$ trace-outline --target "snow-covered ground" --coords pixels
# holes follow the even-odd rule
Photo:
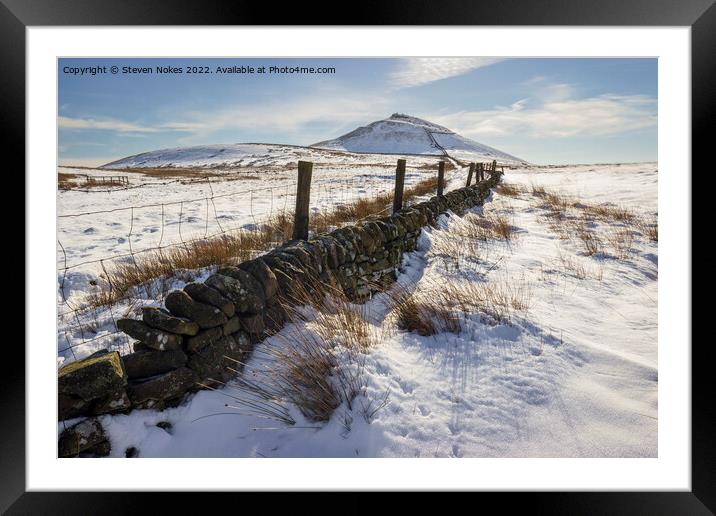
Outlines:
[[[99,260],[130,259],[127,255],[241,228],[249,230],[272,216],[292,210],[295,204],[296,182],[295,163],[278,160],[268,167],[217,168],[200,177],[160,177],[150,174],[92,169],[58,168],[59,173],[91,176],[123,175],[128,177],[129,185],[109,187],[100,185],[89,188],[81,186],[84,178],[78,178],[78,188],[58,191],[58,244],[57,248],[58,280],[65,284],[65,296],[69,299],[83,295],[101,271]],[[314,164],[311,192],[311,209],[316,212],[352,202],[361,197],[370,197],[393,188],[396,156],[353,155],[352,161]],[[409,157],[405,181],[407,187],[436,174],[438,157]]]
[[[424,337],[396,329],[386,313],[386,294],[379,294],[365,304],[372,323],[384,338],[365,355],[364,376],[366,390],[349,409],[344,403],[324,425],[305,420],[294,406],[287,406],[297,423],[291,427],[224,407],[234,387],[197,393],[180,406],[160,412],[139,410],[127,415],[101,416],[110,437],[113,456],[122,456],[128,446],[139,448],[139,456],[254,457],[396,456],[401,457],[653,457],[657,456],[657,354],[658,244],[636,235],[627,256],[617,259],[605,245],[605,252],[587,257],[578,241],[560,239],[529,192],[512,197],[494,193],[484,207],[472,211],[505,215],[518,230],[514,241],[481,244],[479,255],[462,259],[459,267],[438,252],[440,239],[454,239],[463,218],[442,216],[439,228],[423,230],[418,250],[405,256],[398,283],[419,286],[463,282],[520,284],[530,292],[529,310],[512,313],[509,323],[491,324],[476,313],[466,316],[464,331]],[[614,203],[653,218],[657,211],[657,168],[655,163],[518,168],[505,171],[505,181],[525,185],[542,185],[591,203]],[[267,358],[260,347],[273,345],[296,328],[290,324],[277,336],[259,345],[245,370],[265,370]],[[107,309],[94,314],[99,333],[110,324]],[[594,222],[593,231],[608,232],[620,228],[618,223]],[[464,169],[452,174],[451,189],[465,183]],[[75,348],[78,354],[89,354],[96,346],[89,344]],[[122,350],[123,341],[102,344]],[[368,422],[365,416],[387,400]],[[57,345],[64,346],[61,320]],[[155,426],[164,420],[172,424],[168,430]],[[79,343],[80,336],[70,334],[67,342]],[[73,356],[59,352],[58,363]],[[578,267],[587,272],[582,278],[573,272]],[[114,310],[132,310],[127,305]],[[177,288],[184,280],[175,278]]]

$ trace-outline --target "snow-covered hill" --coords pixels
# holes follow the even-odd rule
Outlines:
[[[362,153],[418,154],[431,155],[444,155],[462,161],[489,161],[494,160],[511,163],[526,163],[524,160],[488,146],[463,137],[447,128],[416,117],[396,113],[384,120],[373,122],[364,127],[360,127],[338,138],[313,144],[312,147]]]
[[[282,166],[299,160],[308,160],[320,163],[330,162],[339,163],[347,159],[342,153],[298,146],[271,144],[237,143],[233,144],[219,144],[163,149],[147,152],[131,156],[106,164],[102,168],[118,169],[133,168],[152,168],[173,167],[182,168],[191,167],[202,168],[225,167],[255,167]]]
[[[461,136],[446,128],[418,118],[394,113],[390,118],[372,123],[332,140],[317,143],[308,147],[274,144],[241,143],[204,145],[155,150],[131,156],[106,164],[102,168],[114,169],[175,167],[188,168],[282,167],[303,159],[323,164],[374,164],[385,161],[384,154],[429,156],[437,158],[443,156],[462,162],[496,160],[501,163],[527,164],[524,160]]]

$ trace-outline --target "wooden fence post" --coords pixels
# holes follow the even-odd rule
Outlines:
[[[297,184],[296,205],[294,217],[293,239],[305,240],[308,238],[309,216],[310,191],[313,163],[305,161],[298,161],[298,177]]]
[[[471,181],[473,174],[475,170],[475,163],[473,162],[471,162],[469,166],[469,170],[467,180],[466,186],[470,186]]]
[[[477,181],[483,181],[484,179],[484,164],[481,162],[477,164],[477,168],[476,177]]]
[[[398,159],[397,164],[395,180],[395,185],[393,201],[393,214],[403,208],[403,200],[404,182],[406,167],[406,159]]]
[[[494,174],[496,171],[496,167],[497,163],[496,160],[493,160],[492,165],[492,170],[491,174]]]
[[[443,196],[444,182],[445,162],[440,160],[439,164],[438,175],[437,196]]]

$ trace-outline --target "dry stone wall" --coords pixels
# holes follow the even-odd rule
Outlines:
[[[434,223],[438,215],[449,210],[458,213],[481,204],[500,180],[500,173],[496,172],[483,181],[416,204],[385,217],[371,219],[302,241],[289,241],[260,257],[232,267],[221,268],[202,283],[192,283],[167,295],[164,308],[143,307],[141,319],[122,319],[117,321],[117,327],[135,340],[132,353],[122,356],[115,352],[101,352],[63,367],[59,372],[59,419],[123,412],[136,408],[162,409],[177,405],[190,392],[216,386],[229,379],[245,360],[256,343],[280,329],[287,319],[281,304],[303,288],[309,289],[318,281],[340,288],[350,300],[361,301],[377,290],[388,287],[395,279],[403,254],[414,250],[422,227]],[[108,454],[108,444],[95,418],[66,430],[60,439],[60,456],[88,456]],[[91,437],[78,437],[78,432],[90,433]]]

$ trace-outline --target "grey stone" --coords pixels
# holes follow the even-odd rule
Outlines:
[[[165,300],[165,304],[168,310],[173,314],[178,316],[187,318],[196,322],[200,328],[204,329],[222,325],[227,321],[227,317],[220,309],[213,306],[195,301],[185,292],[180,290],[176,290],[169,293]]]
[[[211,380],[225,381],[235,375],[230,369],[239,370],[240,368],[236,361],[244,362],[244,354],[251,350],[248,338],[241,331],[229,336],[223,337],[200,351],[189,358],[188,367],[195,371],[201,383],[207,383]]]
[[[86,401],[99,398],[124,386],[127,379],[119,353],[113,352],[73,362],[61,368],[58,373],[58,392],[62,394],[81,398]]]
[[[63,431],[60,436],[58,442],[58,456],[62,458],[73,457],[77,457],[83,452],[87,451],[100,444],[107,441],[107,437],[101,424],[97,418],[89,418]]]
[[[238,316],[233,316],[235,317],[230,318],[227,322],[223,327],[223,334],[224,336],[232,334],[241,329],[241,324]]]
[[[179,397],[193,387],[197,379],[195,372],[185,366],[180,368],[160,375],[143,382],[133,382],[128,385],[128,394],[133,404],[142,408],[152,408],[157,402],[174,398]]]
[[[196,336],[187,339],[185,345],[187,353],[196,353],[211,343],[220,339],[223,335],[223,327],[215,327],[209,329],[200,331]]]
[[[175,349],[180,349],[182,345],[182,336],[153,328],[141,321],[133,319],[119,319],[117,322],[117,328],[130,336],[139,340],[145,345],[151,348],[161,351]]]
[[[238,268],[248,273],[256,279],[263,289],[265,301],[271,299],[278,293],[278,283],[275,274],[267,264],[259,258],[244,262],[238,265]]]
[[[184,287],[184,291],[195,300],[215,307],[220,309],[227,317],[231,317],[235,312],[235,308],[234,304],[217,290],[203,283],[189,283]]]
[[[191,336],[195,335],[199,330],[198,324],[188,319],[173,316],[168,312],[160,308],[154,307],[142,307],[143,321],[151,327],[167,331],[175,334],[179,334]]]
[[[264,304],[260,294],[255,290],[250,290],[250,285],[254,285],[256,281],[245,271],[240,272],[252,279],[250,283],[246,283],[228,275],[216,273],[211,276],[205,281],[206,284],[216,289],[233,302],[237,311],[257,313],[263,309]],[[257,290],[263,292],[259,285]]]
[[[111,444],[109,440],[105,440],[79,453],[79,458],[94,458],[105,457],[109,455],[111,451]]]
[[[91,402],[75,396],[67,395],[59,393],[58,396],[58,421],[74,418],[88,414],[91,406]]]
[[[153,376],[167,372],[185,365],[187,358],[186,354],[181,350],[158,351],[152,350],[150,351],[142,351],[129,354],[123,357],[124,365],[127,376],[131,379],[142,378]]]
[[[121,412],[129,410],[131,407],[131,402],[125,390],[121,389],[95,401],[92,407],[92,414],[97,415]]]

